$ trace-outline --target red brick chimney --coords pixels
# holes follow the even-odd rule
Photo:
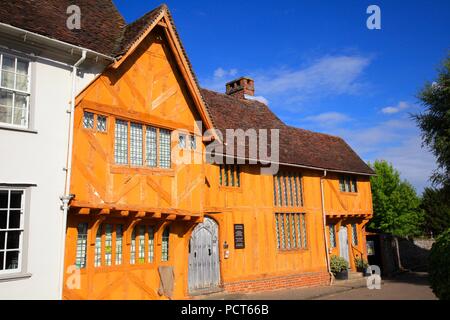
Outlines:
[[[245,99],[245,95],[252,96],[254,96],[255,91],[254,86],[254,80],[250,78],[246,77],[242,77],[235,80],[231,81],[226,84],[226,94],[241,99]]]

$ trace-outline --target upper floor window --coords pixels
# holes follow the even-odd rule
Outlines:
[[[236,187],[240,187],[241,182],[240,171],[240,167],[237,165],[220,165],[219,182],[220,186]]]
[[[91,112],[85,111],[84,110],[83,117],[83,127],[86,129],[96,129],[96,131],[101,132],[107,132],[107,117],[103,115],[97,115]]]
[[[341,176],[339,180],[340,191],[343,192],[350,192],[354,193],[358,192],[357,187],[357,181],[356,177],[350,176]]]
[[[12,56],[0,53],[0,124],[10,125],[20,127],[28,127],[30,91],[30,62],[26,60]]]
[[[6,189],[0,189],[0,274],[19,272],[21,271],[21,263],[23,251],[22,247],[24,226],[23,215],[24,211],[23,204],[24,190]]]
[[[286,250],[293,249],[303,249],[307,248],[307,238],[306,219],[306,215],[303,213],[276,213],[275,217],[277,244],[278,249]]]
[[[152,127],[136,123],[116,119],[115,128],[115,163],[136,166],[156,167],[167,168],[171,168],[171,131]]]
[[[178,144],[180,149],[188,149],[195,150],[196,148],[196,139],[195,135],[193,135],[179,134],[179,142]]]
[[[300,175],[296,173],[280,173],[276,176],[274,176],[274,190],[273,194],[274,198],[274,206],[291,207],[303,207],[303,200],[302,179]]]

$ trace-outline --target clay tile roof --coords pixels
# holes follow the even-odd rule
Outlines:
[[[111,0],[38,0],[0,0],[0,22],[7,24],[65,42],[92,50],[110,56],[114,53],[126,24],[123,18],[114,5]],[[66,12],[68,7],[73,4],[78,5],[81,10],[81,30],[69,30],[66,26],[66,21],[69,16]]]
[[[118,56],[123,54],[127,52],[130,47],[135,43],[146,30],[150,26],[163,10],[168,10],[167,6],[164,4],[161,5],[143,16],[125,27],[119,42],[118,46],[115,51],[115,55]]]
[[[239,99],[224,94],[202,89],[202,94],[207,104],[208,110],[216,128],[221,130],[225,136],[225,129],[241,129],[246,130],[250,128],[259,129],[280,129],[280,138],[279,142],[280,150],[279,159],[281,163],[297,165],[337,171],[353,172],[363,174],[375,174],[370,168],[352,149],[344,140],[339,137],[310,131],[285,125],[265,104],[257,101]]]

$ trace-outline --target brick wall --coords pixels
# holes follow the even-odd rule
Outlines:
[[[232,293],[243,292],[258,292],[291,288],[305,287],[309,287],[323,285],[328,285],[330,280],[330,275],[325,272],[319,272],[315,273],[306,273],[275,277],[263,278],[258,279],[241,281],[225,283],[224,286],[225,291]]]

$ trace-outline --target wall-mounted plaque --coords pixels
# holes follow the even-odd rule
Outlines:
[[[234,248],[237,249],[244,249],[245,247],[245,241],[244,224],[234,224]]]

